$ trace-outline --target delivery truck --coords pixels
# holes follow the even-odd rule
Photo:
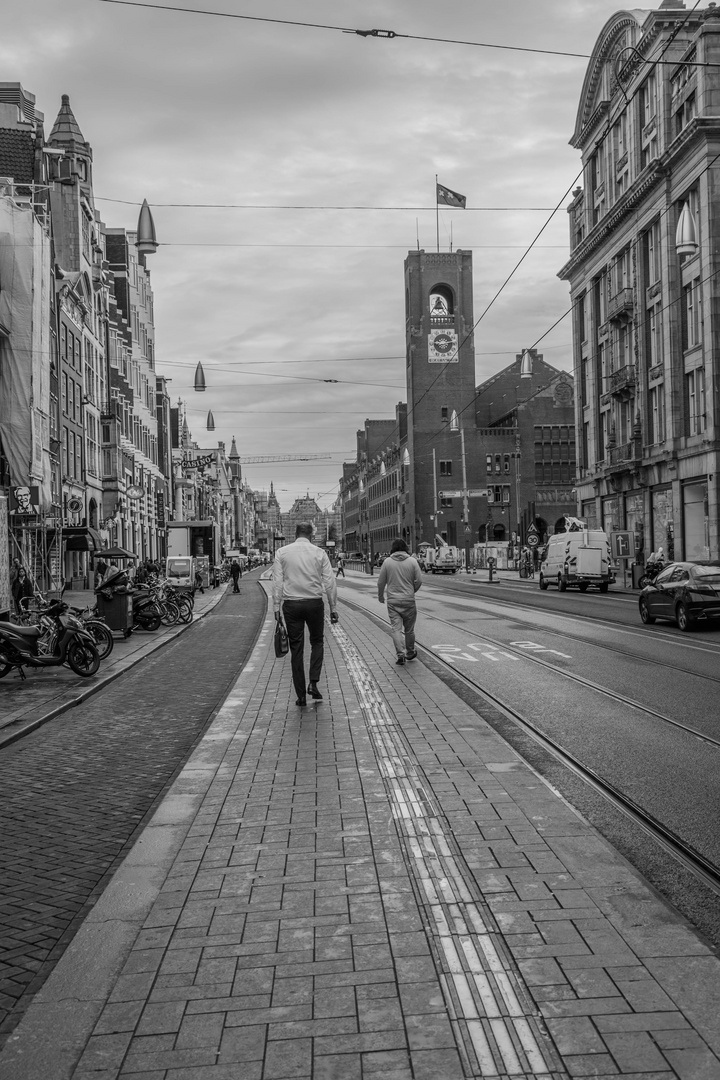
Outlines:
[[[166,572],[169,577],[189,576],[194,588],[196,574],[199,570],[202,576],[202,587],[207,587],[215,583],[221,562],[220,551],[220,537],[218,523],[213,520],[194,520],[192,521],[172,521],[167,523],[167,553]]]

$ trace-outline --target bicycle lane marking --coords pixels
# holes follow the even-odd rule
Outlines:
[[[495,644],[491,643],[484,644],[470,643],[462,647],[442,643],[430,646],[431,651],[435,652],[445,660],[453,664],[463,661],[474,663],[479,663],[479,656],[492,662],[500,662],[502,658],[514,661],[520,660],[522,657],[510,652]],[[551,654],[568,659],[573,659],[570,655],[544,646],[537,642],[527,641],[511,641],[508,646],[520,649],[528,653],[539,654]],[[462,649],[472,650],[480,656],[474,655]]]

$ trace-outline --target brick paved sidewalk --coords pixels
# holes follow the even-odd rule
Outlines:
[[[109,1080],[129,1076],[152,1080],[367,1080],[452,1080],[466,1076],[712,1078],[720,1077],[720,961],[688,925],[469,708],[419,662],[396,669],[390,641],[368,619],[341,606],[341,623],[329,629],[320,705],[300,711],[294,704],[289,662],[272,656],[270,618],[252,658],[203,741],[0,1056],[2,1080]]]

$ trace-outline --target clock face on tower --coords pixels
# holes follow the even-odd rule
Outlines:
[[[430,363],[440,363],[459,362],[457,333],[453,330],[439,329],[431,332],[428,336],[428,359]]]

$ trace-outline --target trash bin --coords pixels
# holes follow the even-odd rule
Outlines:
[[[125,637],[134,627],[132,589],[129,584],[127,573],[113,568],[114,572],[108,574],[104,582],[95,589],[98,613],[107,623],[111,630],[122,632]]]
[[[98,592],[97,599],[98,613],[107,623],[111,630],[122,632],[125,637],[134,627],[132,593],[124,591],[114,591],[110,599]]]
[[[639,583],[640,579],[645,573],[646,569],[644,565],[634,563],[632,566],[632,589],[639,589],[642,587]]]

